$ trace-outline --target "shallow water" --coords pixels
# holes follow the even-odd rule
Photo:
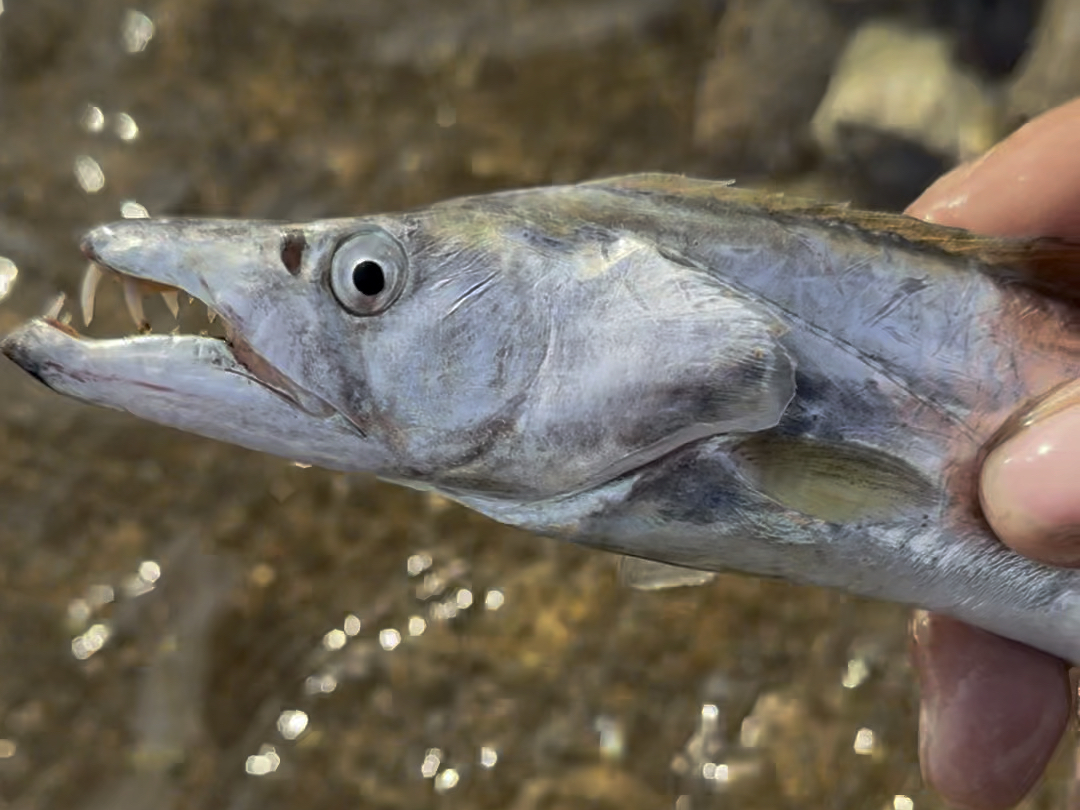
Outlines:
[[[263,457],[60,399],[5,362],[0,380],[0,806],[23,809],[262,808],[546,808],[935,808],[941,806],[922,786],[917,765],[915,687],[906,656],[906,611],[830,593],[731,576],[703,588],[656,594],[631,592],[617,585],[612,558],[502,528],[434,497]],[[718,4],[648,0],[545,2],[160,0],[136,10],[116,0],[7,0],[0,24],[0,250],[19,272],[0,308],[0,331],[39,311],[56,292],[76,293],[82,271],[76,235],[135,201],[153,213],[303,218],[390,210],[469,192],[650,169],[706,174],[723,169],[693,150],[694,94]],[[110,335],[129,331],[118,290],[101,291],[95,328]],[[1059,775],[1030,804],[1048,808],[1065,790]],[[803,187],[844,190],[842,177],[794,178]]]

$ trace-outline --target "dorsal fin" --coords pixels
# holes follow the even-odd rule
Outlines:
[[[828,203],[776,193],[734,188],[733,181],[712,181],[658,173],[625,176],[589,182],[589,186],[608,189],[614,192],[662,197],[696,203],[711,203],[755,210],[766,215],[814,220],[823,225],[855,231],[871,239],[903,242],[917,249],[943,253],[977,263],[983,271],[1004,282],[1027,286],[1054,298],[1080,305],[1080,241],[1053,237],[1015,238],[979,235],[963,229],[934,224],[903,214],[867,211],[850,208],[846,203]]]

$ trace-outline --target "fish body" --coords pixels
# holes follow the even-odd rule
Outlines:
[[[680,568],[771,576],[931,608],[1080,663],[1080,573],[1047,567],[1018,556],[994,539],[979,511],[976,476],[983,456],[1034,411],[1067,396],[1080,373],[1080,326],[1062,267],[1075,261],[1076,247],[1047,240],[995,240],[906,218],[736,190],[725,184],[661,175],[641,175],[571,186],[525,190],[454,200],[402,214],[300,223],[215,220],[133,220],[94,229],[83,245],[95,265],[160,290],[178,289],[205,302],[225,323],[226,339],[177,334],[91,340],[51,319],[36,319],[5,338],[1,348],[11,359],[56,391],[188,431],[309,463],[435,490],[500,521],[601,549]]]

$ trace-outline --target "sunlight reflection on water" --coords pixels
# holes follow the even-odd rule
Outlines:
[[[11,292],[18,275],[18,269],[14,262],[6,257],[0,256],[0,301],[4,298]]]

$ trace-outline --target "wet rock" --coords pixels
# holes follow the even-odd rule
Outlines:
[[[826,0],[835,13],[865,21],[873,18],[901,19],[911,24],[926,26],[948,33],[954,42],[953,49],[960,62],[987,78],[1002,78],[1012,71],[1026,50],[1043,0]]]
[[[971,72],[954,61],[952,39],[936,31],[910,28],[893,22],[867,22],[851,39],[841,58],[827,92],[812,121],[813,136],[829,162],[856,174],[873,192],[868,204],[892,208],[903,207],[948,166],[978,155],[991,146],[1001,135],[998,112],[992,92]]]
[[[704,70],[698,87],[694,143],[717,163],[719,172],[728,166],[773,171],[791,170],[804,160],[810,151],[808,123],[828,84],[830,72],[847,36],[848,26],[829,10],[828,3],[805,0],[733,0],[728,6],[717,29],[715,54]]]
[[[1009,124],[1017,125],[1080,94],[1080,3],[1076,0],[1047,0],[1038,23],[1032,46],[1022,62],[1017,75],[1008,91],[1006,108]]]
[[[952,43],[947,36],[928,30],[919,30],[888,22],[871,22],[862,27],[850,40],[811,126],[816,140],[827,151],[837,151],[839,130],[845,127],[866,127],[924,144],[928,151],[961,160],[980,154],[996,141],[1000,132],[995,104],[991,92],[975,75],[959,66],[952,57]]]

